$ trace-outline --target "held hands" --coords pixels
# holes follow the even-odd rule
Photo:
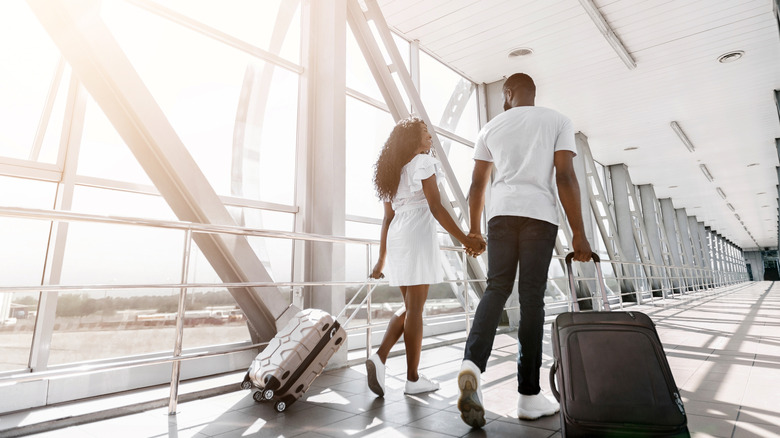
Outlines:
[[[486,249],[487,244],[481,234],[482,233],[469,233],[463,243],[465,247],[467,254],[473,257],[476,257],[482,254]]]

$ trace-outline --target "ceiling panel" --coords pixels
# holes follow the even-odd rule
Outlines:
[[[577,0],[425,0],[378,0],[389,26],[405,38],[420,41],[420,48],[477,83],[492,83],[518,71],[529,73],[537,82],[537,105],[555,108],[572,118],[576,129],[587,135],[595,158],[604,164],[626,163],[634,184],[652,184],[659,198],[670,197],[673,203],[743,248],[777,246],[777,152],[774,138],[780,138],[780,125],[773,90],[780,89],[780,39],[772,0],[713,1],[709,0],[594,0],[596,6],[635,60],[638,67],[628,70]],[[682,144],[669,125],[677,120],[697,149],[692,154]],[[716,60],[721,54],[743,49],[745,57],[724,65]],[[535,51],[531,56],[508,58],[509,50],[527,46]],[[708,181],[698,167],[705,163],[716,180]],[[718,186],[727,196],[726,201],[715,191]],[[732,204],[740,219],[726,205]]]

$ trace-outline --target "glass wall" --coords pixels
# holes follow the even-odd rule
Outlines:
[[[347,234],[351,237],[378,240],[384,208],[376,195],[373,183],[374,165],[382,147],[395,123],[385,107],[376,107],[372,101],[348,96],[346,128],[347,136],[347,192],[346,196]],[[478,129],[475,85],[423,52],[419,52],[419,71],[412,72],[411,76],[420,78],[420,94],[427,113],[434,125],[430,129],[433,135],[435,126],[474,142]],[[384,100],[351,32],[348,27],[347,62],[347,88],[380,102]],[[468,188],[471,176],[473,143],[469,145],[439,135],[439,139],[446,152],[446,156],[454,170],[456,182],[463,190]],[[378,246],[372,246],[369,253],[364,245],[346,245],[347,280],[358,282],[364,280],[378,257]],[[442,314],[463,311],[449,282],[431,286],[426,309],[428,315]],[[398,288],[379,286],[373,296],[374,309],[372,314],[374,318],[387,319],[403,302]],[[450,262],[447,279],[452,280],[463,279],[463,267],[459,256],[453,254],[446,257]],[[408,69],[411,50],[418,49],[396,36],[395,40]],[[440,230],[442,244],[452,246],[452,241],[444,231]],[[410,101],[396,76],[396,83],[407,106]],[[454,199],[450,188],[444,183],[445,192],[441,195]],[[347,288],[346,300],[351,299],[357,287]],[[389,64],[389,58],[385,53],[385,59]],[[361,320],[356,317],[355,322],[359,324]],[[461,284],[454,287],[463,289]]]
[[[25,2],[12,1],[0,3],[0,57],[16,60],[0,68],[0,207],[13,209],[62,210],[93,216],[95,220],[69,222],[57,239],[52,226],[61,222],[16,217],[11,212],[0,217],[0,286],[24,290],[0,292],[0,371],[28,368],[36,317],[54,321],[41,334],[41,345],[51,344],[47,363],[32,364],[39,367],[154,353],[169,355],[174,345],[176,311],[182,278],[185,231],[141,224],[125,225],[113,220],[172,221],[179,220],[100,106],[87,94],[84,115],[77,114],[68,98],[71,69]],[[207,180],[239,226],[293,232],[296,208],[295,194],[300,72],[304,69],[289,67],[301,62],[301,12],[299,2],[276,0],[257,2],[248,0],[225,3],[159,0],[159,8],[124,2],[101,2],[100,16],[116,40],[138,76],[166,117],[158,122],[170,124]],[[224,287],[197,287],[187,290],[184,349],[250,341],[246,321],[231,295]],[[251,247],[274,281],[291,281],[293,243],[287,239],[248,237]],[[221,280],[195,243],[190,250],[187,283],[219,284]],[[53,282],[77,289],[45,293],[57,303],[49,315],[38,308],[41,293],[33,287]],[[260,50],[282,59],[278,65],[253,54]],[[61,139],[65,122],[82,135]],[[75,161],[75,175],[68,176],[64,157]],[[288,299],[289,288],[280,291]]]

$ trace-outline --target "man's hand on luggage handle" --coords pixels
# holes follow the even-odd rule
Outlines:
[[[572,244],[574,253],[573,260],[581,262],[586,262],[592,260],[592,251],[589,243],[587,239],[583,236],[577,236],[572,238]]]

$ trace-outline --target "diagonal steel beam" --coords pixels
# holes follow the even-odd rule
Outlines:
[[[100,2],[92,0],[29,0],[28,4],[89,92],[111,122],[171,208],[180,220],[208,224],[235,225],[234,221],[170,124],[152,95],[99,15]],[[233,283],[273,281],[244,236],[197,234],[193,238],[222,281]],[[269,340],[297,309],[289,306],[276,288],[231,288],[230,292],[247,317],[253,341]]]

